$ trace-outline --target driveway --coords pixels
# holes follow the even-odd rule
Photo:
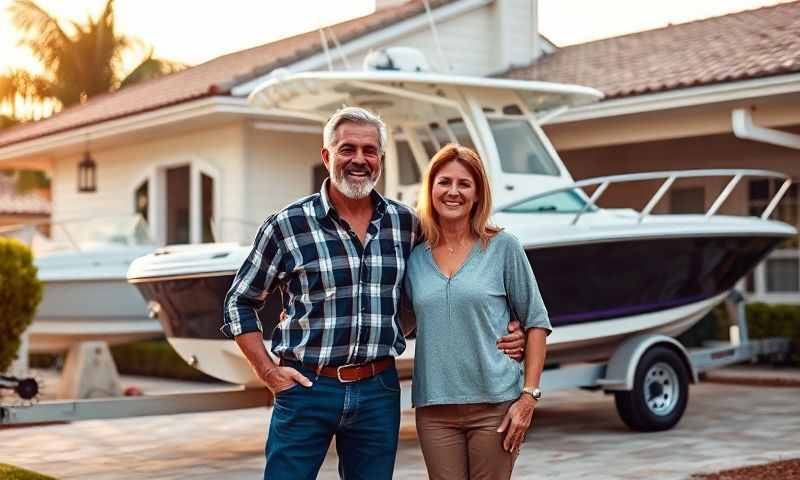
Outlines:
[[[689,405],[685,416],[675,429],[667,432],[644,434],[630,432],[617,417],[613,397],[597,392],[572,391],[555,393],[545,397],[535,416],[535,424],[518,460],[514,478],[562,479],[683,479],[692,474],[800,456],[800,388],[782,388],[702,383],[691,388]],[[260,478],[263,465],[262,451],[270,412],[268,408],[84,422],[34,427],[0,429],[0,461],[46,473],[62,479],[183,478],[203,479],[230,478]],[[413,434],[413,412],[404,412],[403,433],[397,461],[396,479],[427,479],[421,454]],[[329,453],[319,477],[325,479],[336,478],[336,456]]]

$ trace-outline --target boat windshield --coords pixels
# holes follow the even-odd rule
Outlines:
[[[577,213],[583,211],[595,211],[596,207],[587,208],[587,202],[583,196],[574,190],[562,191],[536,196],[506,208],[501,211],[508,213]]]
[[[559,176],[561,173],[539,137],[525,118],[506,118],[488,118],[489,124],[495,140],[497,147],[502,169],[505,173]],[[455,141],[470,148],[475,149],[474,144],[462,120],[448,120],[448,125],[452,136],[448,136],[447,132],[441,129],[434,130],[434,134],[442,144]]]
[[[138,215],[128,217],[100,218],[65,222],[61,224],[70,241],[77,245],[82,250],[105,247],[147,245],[153,244],[146,221]]]
[[[488,118],[489,122],[497,147],[502,169],[505,173],[518,174],[525,174],[559,176],[560,172],[538,135],[534,131],[529,122],[523,118],[506,118],[498,119]]]

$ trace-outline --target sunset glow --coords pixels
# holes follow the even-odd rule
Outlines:
[[[273,1],[227,0],[222,8],[218,3],[186,0],[116,0],[116,24],[119,32],[142,41],[142,45],[152,46],[156,57],[192,65],[198,64],[225,54],[257,46],[289,36],[371,13],[374,9],[374,0],[349,0],[345,1],[313,0]],[[668,2],[657,0],[539,0],[539,29],[548,39],[561,46],[644,30],[785,2],[789,0],[675,0]],[[21,36],[12,26],[8,8],[13,0],[0,0],[0,75],[14,68],[20,68],[36,73],[42,70],[26,48],[17,45]],[[107,0],[37,0],[37,4],[53,15],[63,20],[62,27],[68,30],[70,20],[84,23],[88,15],[98,15]],[[125,57],[125,67],[132,68],[146,52],[141,50]],[[31,116],[38,118],[49,113],[53,106],[38,105]]]

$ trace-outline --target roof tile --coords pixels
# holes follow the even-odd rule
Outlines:
[[[574,83],[595,87],[604,92],[607,98],[616,98],[688,87],[749,79],[800,71],[800,0],[768,7],[581,44],[561,48],[530,66],[513,69],[502,76],[511,78]]]

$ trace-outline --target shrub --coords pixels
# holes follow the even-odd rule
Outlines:
[[[118,345],[111,347],[111,352],[120,374],[137,375],[196,381],[218,381],[189,366],[172,348],[167,341],[163,340],[155,340],[141,341],[123,345]]]
[[[781,336],[790,338],[792,345],[791,359],[795,366],[800,366],[800,306],[792,305],[772,305],[761,303],[752,303],[747,306],[748,330],[751,338],[759,338]]]
[[[0,478],[6,480],[56,480],[52,477],[28,470],[10,465],[0,463]]]
[[[791,341],[791,350],[790,359],[794,365],[800,366],[800,306],[791,305],[756,303],[746,304],[746,310],[749,338],[754,339],[772,337],[788,337]],[[706,340],[722,340],[727,341],[729,338],[728,327],[735,324],[735,319],[730,318],[724,304],[720,304],[690,329],[677,338],[681,343],[690,348],[701,347]]]
[[[42,292],[41,284],[36,277],[37,270],[33,263],[32,255],[29,249],[18,240],[0,237],[0,372],[6,371],[14,360],[20,344],[20,337],[31,323],[37,306],[41,300]]]

